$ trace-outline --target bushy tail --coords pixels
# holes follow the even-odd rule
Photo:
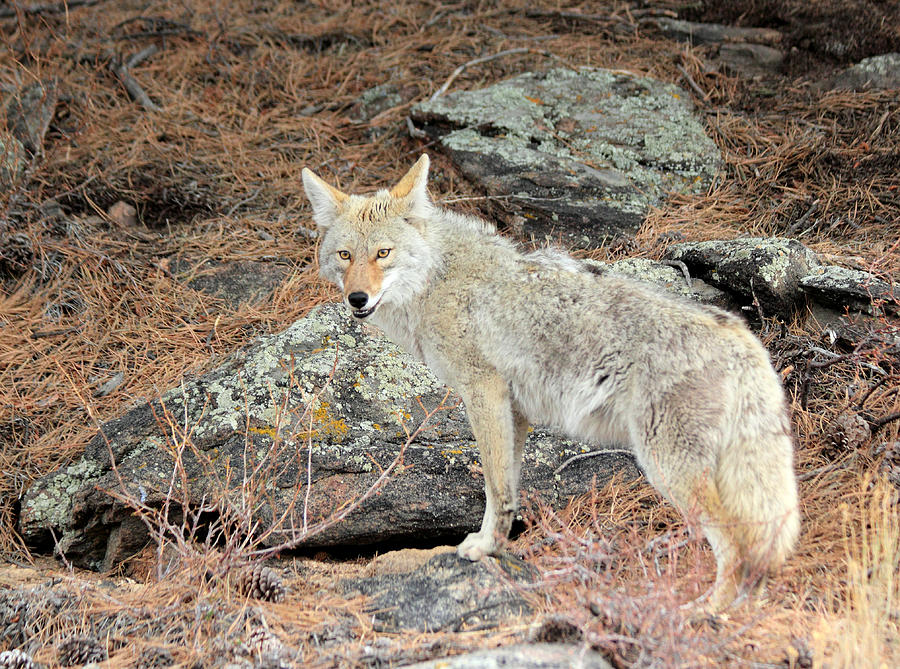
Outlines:
[[[730,527],[726,532],[731,538],[737,553],[735,557],[744,577],[761,576],[781,565],[794,549],[800,530],[797,484],[793,464],[793,450],[790,437],[786,434],[773,434],[763,443],[758,442],[752,445],[736,444],[720,458],[715,482],[723,513]]]

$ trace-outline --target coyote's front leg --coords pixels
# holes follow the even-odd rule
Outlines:
[[[461,390],[475,438],[480,451],[485,482],[486,506],[481,528],[478,532],[469,534],[458,548],[458,555],[473,561],[478,560],[485,555],[495,553],[498,547],[497,542],[508,537],[517,507],[517,494],[522,454],[528,426],[524,418],[513,410],[507,384],[498,376],[492,376],[487,379],[479,379],[477,386]]]

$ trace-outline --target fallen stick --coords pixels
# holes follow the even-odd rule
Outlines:
[[[120,81],[125,88],[130,98],[139,104],[147,111],[161,111],[161,108],[155,104],[134,77],[129,73],[129,64],[133,63],[136,64],[155,54],[157,49],[149,47],[134,55],[127,63],[120,63],[117,58],[112,58],[110,61],[109,69]]]

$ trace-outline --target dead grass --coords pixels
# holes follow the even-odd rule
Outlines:
[[[475,88],[528,69],[591,64],[648,74],[689,88],[727,162],[723,176],[703,196],[676,196],[650,215],[634,239],[600,248],[598,257],[659,256],[672,241],[763,235],[795,236],[834,262],[875,272],[889,282],[900,275],[896,226],[900,216],[900,99],[897,92],[820,92],[799,68],[808,52],[791,58],[792,77],[744,78],[712,64],[710,47],[688,47],[664,40],[629,3],[569,5],[565,9],[606,18],[583,20],[564,15],[554,3],[335,3],[101,2],[63,12],[0,17],[0,85],[3,91],[58,77],[62,96],[43,148],[18,191],[0,193],[0,520],[0,551],[14,560],[31,559],[14,532],[16,501],[32,480],[75,458],[101,422],[120,414],[133,398],[155,398],[185,374],[199,372],[261,333],[277,331],[334,294],[316,277],[307,206],[298,183],[303,164],[349,190],[367,190],[398,178],[425,145],[408,137],[404,120],[411,105],[434,94],[461,63],[519,46],[529,49],[465,69],[450,88]],[[897,352],[887,344],[898,325],[885,319],[870,345],[852,352],[804,328],[765,325],[762,333],[793,398],[804,527],[799,551],[773,583],[764,606],[736,609],[720,630],[691,623],[680,606],[711,585],[711,555],[699,539],[686,540],[679,518],[645,488],[616,485],[576,501],[559,515],[536,509],[533,528],[514,545],[546,574],[542,612],[570,612],[588,644],[605,649],[624,665],[655,656],[686,665],[767,663],[797,666],[805,642],[828,667],[895,664],[897,508],[869,488],[878,444],[898,439],[895,421],[848,453],[828,453],[823,435],[834,416],[855,407],[877,381],[869,363],[894,375],[866,398],[864,411],[876,418],[898,411]],[[351,666],[424,657],[521,638],[522,621],[492,631],[390,637],[374,633],[358,600],[346,600],[331,589],[337,574],[359,570],[354,563],[297,562],[288,578],[289,596],[282,604],[247,602],[222,583],[202,579],[206,567],[198,556],[170,579],[102,585],[93,575],[63,573],[59,587],[74,594],[68,619],[49,607],[43,632],[49,650],[34,659],[53,664],[54,630],[84,631],[123,612],[133,616],[108,634],[109,666],[132,666],[143,645],[163,645],[182,665],[207,658],[212,643],[245,643],[259,626],[302,645],[308,666]],[[190,288],[177,263],[208,260],[271,262],[289,270],[271,297],[234,306]],[[452,206],[477,211],[480,195],[433,149],[435,197],[464,200]],[[159,50],[128,70],[160,111],[148,111],[132,100],[109,66],[153,45]],[[370,117],[359,102],[362,93],[383,82],[393,84],[398,100]],[[120,199],[137,207],[136,225],[105,214]],[[821,368],[813,344],[846,357]],[[120,373],[123,381],[105,395],[99,389]],[[673,10],[685,3],[663,2],[658,8]],[[60,575],[42,563],[39,575]]]

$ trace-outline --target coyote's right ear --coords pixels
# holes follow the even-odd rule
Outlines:
[[[313,217],[317,225],[322,228],[327,228],[332,224],[339,211],[342,204],[348,199],[348,195],[329,185],[308,168],[303,168],[302,177],[304,188],[313,210]]]
[[[414,165],[390,191],[392,198],[404,200],[408,207],[409,214],[420,220],[426,220],[432,211],[432,207],[427,190],[428,173],[430,160],[427,154],[422,154]]]

